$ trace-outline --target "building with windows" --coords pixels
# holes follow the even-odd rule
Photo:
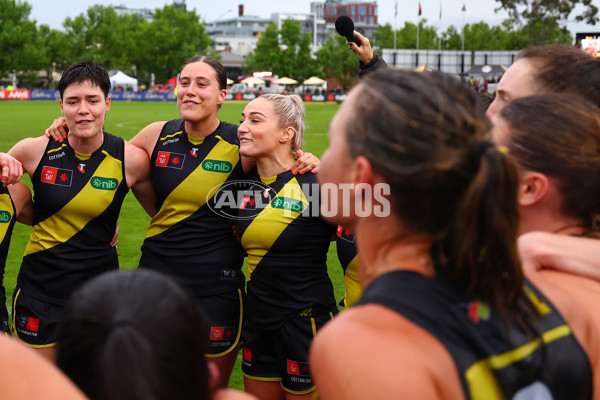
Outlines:
[[[134,15],[138,16],[145,19],[149,22],[152,22],[154,18],[153,16],[154,10],[149,9],[147,8],[143,8],[139,9],[129,8],[124,5],[117,6],[113,6],[114,9],[117,16]]]
[[[323,17],[326,22],[330,23],[334,23],[337,18],[341,16],[348,16],[354,21],[355,29],[360,32],[369,37],[373,37],[373,34],[377,27],[378,21],[378,4],[374,1],[346,0],[326,0],[323,6]]]

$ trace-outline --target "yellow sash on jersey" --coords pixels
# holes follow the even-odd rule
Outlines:
[[[274,208],[271,201],[249,225],[242,237],[241,242],[248,255],[248,280],[250,280],[253,271],[277,239],[290,223],[303,213],[287,209]],[[295,177],[284,186],[273,200],[280,198],[287,198],[301,201],[306,208],[310,205]]]
[[[0,194],[0,213],[7,213],[6,217],[0,222],[0,241],[1,243],[4,239],[10,226],[10,223],[14,215],[15,211],[13,207],[9,193]]]
[[[91,178],[78,194],[52,216],[33,226],[33,230],[24,255],[26,255],[49,249],[55,246],[66,242],[85,227],[88,223],[106,210],[113,201],[116,190],[100,190],[92,187]],[[101,151],[106,156],[94,173],[94,177],[103,177],[116,179],[118,188],[123,179],[122,161],[115,158],[105,151]],[[90,210],[95,210],[94,214],[90,214]]]
[[[223,184],[230,174],[204,170],[201,163],[198,167],[171,192],[164,201],[160,209],[153,218],[146,234],[145,238],[151,237],[159,234],[191,215],[207,203],[209,194],[214,195],[218,191],[213,189]],[[217,135],[219,141],[204,159],[237,161],[232,162],[232,171],[239,162],[239,147],[226,141]],[[188,196],[193,195],[196,201],[184,204],[171,199],[181,197],[180,193],[187,194]]]

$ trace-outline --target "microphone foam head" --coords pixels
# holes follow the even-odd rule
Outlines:
[[[354,24],[351,18],[347,16],[341,16],[336,19],[335,24],[335,28],[339,35],[346,36],[346,37],[351,36],[353,35],[354,29]]]

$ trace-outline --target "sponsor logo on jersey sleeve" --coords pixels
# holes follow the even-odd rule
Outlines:
[[[70,170],[52,167],[44,166],[42,171],[41,178],[42,182],[56,185],[67,186],[71,187],[73,172],[74,171]]]
[[[185,158],[185,154],[169,152],[159,151],[157,157],[155,165],[161,167],[169,167],[178,169],[182,169],[184,162]]]

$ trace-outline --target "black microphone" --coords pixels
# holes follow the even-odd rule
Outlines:
[[[357,37],[354,34],[354,24],[351,18],[347,16],[341,16],[336,19],[335,24],[335,28],[338,34],[342,36],[346,37],[348,42],[354,42],[357,46],[361,47],[361,44]]]

